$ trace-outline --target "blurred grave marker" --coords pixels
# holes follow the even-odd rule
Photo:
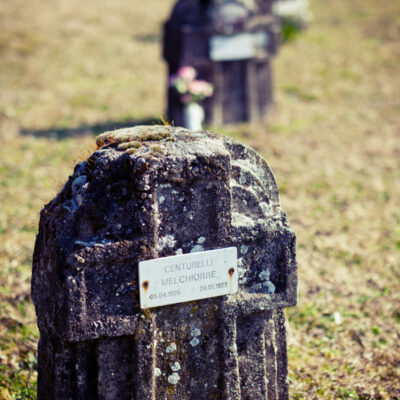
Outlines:
[[[176,74],[180,67],[187,66],[194,67],[198,73],[199,78],[211,82],[214,86],[214,95],[204,102],[206,123],[219,125],[227,123],[236,123],[245,121],[256,122],[263,120],[272,101],[271,59],[277,51],[279,32],[279,24],[272,13],[272,0],[248,1],[222,0],[223,1],[180,0],[176,3],[170,18],[165,25],[163,55],[168,64],[170,76]],[[179,96],[174,89],[168,88],[168,118],[177,125],[183,125],[183,105]]]
[[[290,40],[297,36],[306,26],[312,19],[312,13],[310,9],[308,0],[275,0],[273,4],[273,13],[280,19],[281,25],[281,31],[282,41]]]

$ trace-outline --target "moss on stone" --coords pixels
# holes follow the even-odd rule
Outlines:
[[[154,126],[156,127],[139,126],[133,128],[117,130],[116,131],[106,132],[98,136],[96,143],[98,147],[101,147],[108,144],[117,144],[135,141],[141,142],[150,141],[159,141],[167,139],[172,140],[172,130],[168,127]]]
[[[162,146],[158,145],[150,145],[150,148],[152,152],[160,154],[164,154],[164,150]]]
[[[138,149],[134,148],[128,148],[126,151],[127,154],[133,154],[137,153]]]
[[[158,141],[172,137],[171,136],[171,132],[150,132],[146,133],[142,133],[144,134],[140,135],[140,139],[143,141]]]
[[[127,141],[129,142],[125,142],[118,145],[117,148],[118,150],[123,151],[132,148],[138,149],[138,148],[142,147],[142,143],[138,141]]]
[[[164,150],[161,145],[153,144],[149,144],[152,142],[158,142],[175,141],[175,139],[172,135],[172,129],[167,126],[136,126],[138,127],[116,130],[117,131],[106,132],[98,136],[96,143],[98,148],[114,147],[115,145],[118,151],[125,151],[129,154],[134,154],[144,145],[150,148],[153,157],[164,154]]]

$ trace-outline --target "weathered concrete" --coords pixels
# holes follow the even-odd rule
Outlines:
[[[40,330],[38,399],[87,399],[176,399],[288,399],[286,343],[283,308],[296,304],[297,275],[295,257],[295,237],[279,204],[279,194],[273,175],[265,161],[253,150],[231,139],[210,132],[190,132],[181,128],[146,126],[106,133],[98,138],[99,149],[85,162],[78,164],[62,191],[42,210],[33,263],[32,290]],[[193,251],[214,249],[236,245],[239,257],[239,293],[233,295],[145,310],[139,308],[137,261]]]

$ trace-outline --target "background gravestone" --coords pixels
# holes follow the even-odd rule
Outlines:
[[[247,1],[221,0],[180,0],[176,3],[169,20],[165,23],[163,55],[168,64],[169,75],[175,74],[181,66],[192,66],[199,72],[199,78],[211,82],[214,86],[214,96],[204,101],[206,123],[219,124],[247,121],[258,122],[264,118],[272,100],[271,58],[276,54],[279,34],[279,22],[272,14],[272,0]],[[178,95],[174,89],[168,88],[168,118],[177,125],[183,125],[183,106]]]
[[[37,313],[40,336],[38,355],[38,399],[45,399],[194,399],[288,399],[287,366],[284,308],[296,304],[297,276],[295,256],[295,237],[279,204],[278,190],[271,169],[256,152],[232,139],[208,132],[191,132],[181,128],[145,126],[102,134],[97,141],[99,148],[87,161],[78,164],[62,191],[42,210],[33,261],[32,294]],[[144,310],[140,309],[138,287],[138,261],[235,245],[238,251],[239,290],[237,294]]]
[[[298,24],[299,28],[304,27],[306,23],[312,19],[312,13],[310,10],[309,0],[274,0],[274,3],[272,9],[275,15],[283,19],[283,23],[291,21]]]

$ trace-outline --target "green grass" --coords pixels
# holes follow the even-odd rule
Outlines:
[[[274,171],[281,193],[282,207],[287,213],[298,238],[299,305],[288,310],[288,344],[291,399],[400,399],[400,134],[400,2],[386,0],[336,0],[330,2],[315,0],[311,2],[314,19],[307,29],[283,46],[273,62],[276,106],[264,124],[210,128],[248,143],[262,153]],[[87,157],[93,149],[94,137],[78,135],[80,131],[93,132],[130,121],[160,118],[164,113],[165,66],[160,58],[160,28],[172,5],[172,0],[151,0],[140,5],[119,0],[88,3],[86,8],[77,0],[60,3],[14,0],[0,5],[0,280],[0,399],[35,399],[35,353],[38,336],[34,311],[30,298],[30,268],[39,212],[44,203],[52,199],[71,173],[76,162]],[[64,135],[60,129],[74,130],[75,136]]]

